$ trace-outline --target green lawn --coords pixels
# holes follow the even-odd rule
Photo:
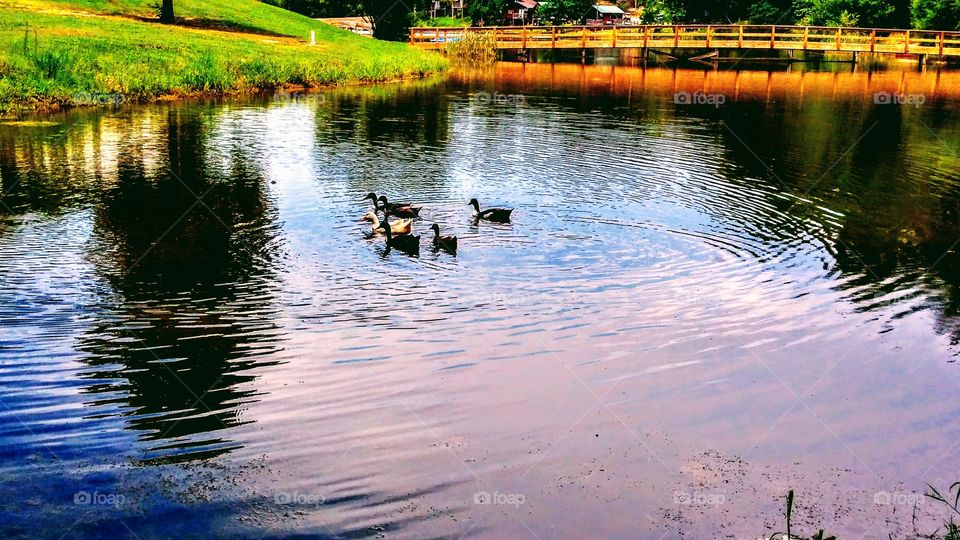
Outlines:
[[[255,0],[179,0],[175,3],[181,24],[173,27],[152,22],[154,0],[0,0],[0,113],[112,101],[115,96],[146,101],[159,96],[238,92],[274,88],[290,84],[313,86],[389,80],[406,77],[420,77],[446,69],[446,61],[441,56],[411,48],[404,44],[383,42],[359,36]],[[307,43],[311,29],[316,32],[317,46],[311,47]]]
[[[421,27],[467,27],[472,26],[472,22],[468,19],[445,16],[425,20],[417,21],[416,26]]]

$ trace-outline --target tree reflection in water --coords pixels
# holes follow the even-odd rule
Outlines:
[[[276,322],[274,261],[281,255],[276,243],[275,213],[264,191],[264,177],[240,142],[228,148],[212,148],[208,133],[215,118],[172,106],[164,120],[166,148],[161,160],[148,164],[136,148],[118,147],[116,185],[103,193],[96,206],[95,239],[91,242],[89,256],[97,272],[110,287],[110,302],[79,346],[93,366],[120,365],[119,369],[88,372],[88,378],[113,382],[105,387],[124,396],[130,428],[144,432],[140,438],[151,441],[148,456],[169,459],[189,459],[219,454],[232,448],[229,439],[217,433],[244,423],[237,410],[258,395],[246,371],[258,363],[258,354],[276,350],[280,334]],[[217,167],[212,155],[227,159],[228,167]],[[94,384],[89,390],[95,394],[101,387]]]

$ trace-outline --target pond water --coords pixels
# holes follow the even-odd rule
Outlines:
[[[493,69],[455,72],[449,79],[316,93],[80,111],[0,125],[0,529],[5,537],[311,536],[316,537],[752,537],[783,530],[783,496],[796,490],[795,531],[883,538],[932,531],[947,515],[921,496],[926,482],[944,489],[957,478],[960,311],[960,73],[945,71],[740,71],[501,63]],[[420,257],[385,250],[382,238],[365,239],[369,191],[423,204]],[[485,206],[515,207],[511,224],[473,223],[467,201],[474,196]],[[432,222],[460,238],[456,257],[429,248]]]

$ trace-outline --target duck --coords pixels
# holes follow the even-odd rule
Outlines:
[[[373,192],[369,192],[364,198],[364,200],[369,199],[373,202],[375,209],[378,209],[378,196]],[[392,203],[391,206],[404,207],[411,206],[411,203]],[[379,199],[385,199],[385,197],[380,197]]]
[[[472,205],[476,212],[476,219],[480,219],[497,222],[505,223],[510,221],[510,216],[513,210],[514,209],[496,208],[489,208],[482,211],[481,212],[478,200],[474,198],[469,201],[468,205]]]
[[[433,241],[434,246],[445,250],[451,253],[455,253],[457,250],[457,236],[441,236],[439,226],[438,224],[434,223],[431,227],[435,234]]]
[[[396,216],[406,218],[418,218],[422,207],[414,207],[409,204],[390,203],[385,196],[381,196],[377,199],[381,204],[380,209],[388,210],[390,213]]]
[[[402,219],[390,223],[391,232],[395,235],[411,234],[413,219]],[[381,223],[374,210],[365,214],[360,221],[364,221],[371,222],[374,233],[379,229]]]
[[[415,255],[419,253],[420,245],[420,235],[402,235],[396,236],[392,234],[389,226],[385,223],[381,223],[378,228],[384,231],[387,249],[387,253],[391,248],[395,248],[406,253]]]

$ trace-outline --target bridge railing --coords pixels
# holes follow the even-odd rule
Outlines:
[[[535,49],[638,48],[736,48],[925,54],[936,55],[960,55],[960,32],[919,30],[771,25],[645,25],[641,26],[528,26],[449,28],[411,28],[410,44],[429,49],[442,49],[447,43],[461,39],[465,33],[484,33],[491,36],[497,49]]]

